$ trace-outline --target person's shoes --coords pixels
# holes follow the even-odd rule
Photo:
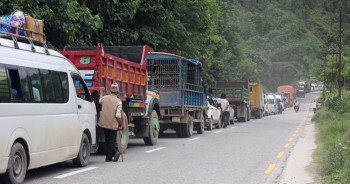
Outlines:
[[[113,162],[117,162],[119,160],[120,154],[121,153],[117,152],[114,154],[114,157],[112,159]]]
[[[105,159],[105,162],[111,162],[113,160],[109,160]]]
[[[226,124],[222,127],[225,128],[227,127],[227,124]]]

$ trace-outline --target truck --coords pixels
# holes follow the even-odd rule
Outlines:
[[[100,110],[99,99],[99,91],[100,87],[104,87],[107,94],[110,93],[110,87],[112,83],[118,83],[120,88],[119,97],[122,101],[123,119],[126,129],[119,132],[118,130],[117,141],[118,147],[125,150],[128,145],[129,136],[138,137],[143,138],[146,145],[156,145],[159,134],[159,126],[158,119],[160,116],[159,95],[152,91],[148,91],[147,80],[146,60],[147,53],[154,50],[147,45],[141,46],[103,46],[103,44],[98,44],[97,47],[65,47],[60,53],[70,60],[76,67],[80,71],[95,102],[98,114]],[[104,152],[105,138],[104,133],[102,128],[97,127],[97,139],[99,151]],[[121,140],[121,146],[119,143]]]
[[[225,93],[228,101],[229,101],[230,105],[230,106],[234,108],[235,115],[239,123],[240,122],[245,122],[250,120],[251,112],[248,87],[249,87],[249,82],[217,82],[215,92],[214,90],[214,95],[219,98],[222,93]]]
[[[278,86],[277,88],[277,92],[279,92],[285,96],[286,98],[286,102],[288,107],[291,107],[295,97],[295,88],[293,86],[289,85],[281,85],[283,86]]]
[[[305,89],[305,82],[298,82],[296,88],[296,95],[297,97],[301,97],[304,98],[305,96],[305,92],[306,94]]]
[[[147,55],[147,65],[148,83],[149,89],[158,91],[160,98],[160,112],[161,118],[159,119],[160,129],[161,133],[170,128],[175,130],[178,137],[191,137],[195,128],[199,135],[200,134],[204,133],[204,109],[203,107],[205,98],[204,89],[204,85],[200,77],[200,74],[202,70],[202,64],[198,60],[192,59],[188,59],[184,57],[168,53],[152,52]]]
[[[263,117],[264,111],[264,100],[263,87],[261,84],[257,83],[249,83],[249,98],[251,110],[251,116],[253,116],[257,119],[261,119]]]

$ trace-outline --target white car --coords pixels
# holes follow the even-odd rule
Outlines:
[[[207,98],[207,103],[206,116],[207,114],[206,122],[206,126],[207,130],[212,130],[214,125],[217,127],[215,128],[221,128],[221,118],[220,120],[221,111],[217,106],[213,99],[209,98]]]
[[[268,108],[270,109],[271,114],[277,114],[278,112],[277,105],[275,97],[276,96],[272,94],[268,94],[270,95],[267,95],[268,104]]]
[[[234,117],[235,119],[234,113],[234,109],[230,106],[229,105],[230,116],[229,120],[230,124],[234,124]],[[213,98],[214,102],[217,102],[215,103],[220,104],[220,100],[222,99],[218,98]]]
[[[269,106],[268,99],[268,95],[264,95],[264,115],[267,116],[271,115],[271,108]]]

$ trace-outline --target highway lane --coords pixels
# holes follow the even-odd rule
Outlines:
[[[297,140],[305,119],[308,118],[309,103],[316,93],[310,93],[303,99],[298,99],[301,103],[300,111],[297,113],[291,108],[287,109],[281,114],[264,117],[263,119],[251,119],[251,121],[244,123],[236,122],[225,129],[215,129],[208,131],[201,135],[196,134],[189,138],[177,138],[175,132],[167,130],[159,140],[157,146],[145,146],[142,139],[130,139],[130,145],[124,157],[124,162],[104,162],[104,155],[92,155],[90,164],[86,167],[82,168],[74,168],[70,162],[65,162],[29,171],[26,178],[25,183],[119,183],[127,184],[132,183],[231,183],[244,184],[273,183],[276,177],[281,173],[290,152]]]

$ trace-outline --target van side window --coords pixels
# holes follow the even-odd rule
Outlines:
[[[51,72],[52,80],[55,93],[55,98],[57,102],[61,102],[63,101],[63,97],[62,88],[63,87],[60,79],[59,74],[58,72]]]
[[[64,102],[67,102],[69,98],[69,88],[68,77],[67,73],[61,72],[58,74],[60,75],[61,83],[63,88],[63,92]]]
[[[31,81],[32,87],[32,91],[35,103],[36,102],[42,102],[43,100],[43,95],[42,90],[41,79],[40,74],[38,69],[31,69],[29,70],[29,74]]]
[[[11,99],[14,100],[20,100],[22,98],[20,84],[19,76],[18,71],[17,69],[8,69],[8,71],[10,82]]]
[[[53,82],[51,76],[51,72],[47,70],[40,70],[41,75],[42,74],[44,87],[45,91],[45,95],[44,95],[47,102],[55,102],[55,94],[53,86]]]
[[[0,65],[0,102],[4,102],[9,100],[10,99],[9,86],[7,75],[6,71],[4,67]]]
[[[19,68],[19,70],[20,84],[22,91],[23,96],[23,100],[27,102],[30,101],[31,101],[31,95],[29,83],[27,72],[25,69]]]
[[[77,97],[87,101],[90,101],[91,97],[88,89],[84,81],[81,77],[76,75],[76,74],[73,73],[72,76],[73,81],[75,86]]]

